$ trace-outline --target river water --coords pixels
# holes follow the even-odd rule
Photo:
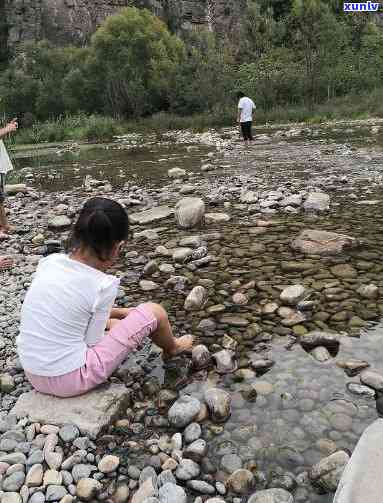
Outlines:
[[[248,208],[234,202],[230,208],[231,222],[209,225],[208,232],[219,231],[222,237],[209,243],[209,253],[214,254],[215,260],[203,269],[186,273],[193,284],[205,279],[214,282],[207,305],[198,313],[188,314],[183,310],[184,296],[166,291],[160,274],[153,277],[161,286],[150,294],[152,300],[164,302],[177,332],[184,333],[192,332],[213,351],[218,349],[224,334],[230,335],[238,344],[237,354],[240,369],[251,369],[250,360],[254,358],[268,358],[274,361],[272,368],[262,375],[236,373],[220,376],[213,370],[194,374],[188,372],[182,361],[178,368],[164,369],[159,359],[154,356],[146,365],[160,386],[171,389],[178,377],[186,377],[182,392],[202,398],[204,388],[213,382],[229,391],[233,399],[233,413],[221,429],[204,425],[204,436],[209,442],[208,458],[215,466],[217,479],[226,480],[223,457],[232,454],[232,463],[263,471],[270,487],[281,486],[281,475],[291,474],[295,477],[335,450],[344,449],[352,451],[365,427],[377,417],[375,400],[356,396],[348,391],[349,382],[359,383],[359,376],[349,377],[336,363],[351,358],[367,361],[373,368],[383,371],[383,326],[380,320],[383,311],[383,125],[379,120],[312,127],[265,128],[258,130],[258,141],[248,151],[235,142],[235,132],[228,130],[220,131],[219,138],[233,138],[234,148],[217,149],[214,144],[200,144],[197,138],[183,141],[180,135],[158,141],[154,138],[145,144],[138,138],[125,138],[108,145],[86,146],[46,146],[18,151],[15,156],[15,179],[28,182],[40,190],[55,192],[80,188],[87,174],[98,180],[107,180],[116,188],[127,184],[161,189],[168,187],[168,205],[175,203],[179,197],[179,188],[170,183],[166,175],[169,168],[178,167],[185,169],[191,174],[189,181],[197,186],[199,195],[206,197],[214,211],[226,211],[219,196],[222,186],[239,185],[260,190],[274,190],[290,184],[297,188],[322,187],[332,198],[331,212],[317,217],[302,214],[266,216],[274,222],[263,235],[254,232],[256,219]],[[320,229],[348,234],[362,240],[362,245],[357,249],[335,257],[304,257],[290,248],[290,242],[304,228]],[[308,287],[318,306],[312,318],[288,330],[282,328],[278,314],[264,314],[262,308],[266,303],[278,302],[281,288],[294,282]],[[331,330],[344,335],[338,355],[325,363],[318,362],[300,346],[299,340],[308,330]],[[333,495],[319,495],[300,475],[299,486],[293,489],[296,502],[330,503]],[[249,304],[237,307],[230,298],[240,286],[254,280],[257,286],[249,291]],[[171,248],[179,236],[179,231],[165,221],[166,228],[161,231],[161,243]],[[374,300],[359,298],[358,287],[372,283],[379,287],[379,297]],[[140,241],[133,246],[142,256],[149,256],[159,243]],[[125,300],[140,301],[144,298],[137,285],[128,285]],[[335,276],[333,267],[340,264],[348,264],[356,273],[345,277]],[[225,324],[220,318],[223,312],[245,320],[243,326]],[[201,173],[201,164],[212,162],[215,170]],[[257,383],[257,398],[249,397],[248,388]],[[200,329],[202,320],[213,322],[214,329]],[[131,271],[139,271],[142,265],[131,261]],[[299,265],[287,268],[286,263]]]

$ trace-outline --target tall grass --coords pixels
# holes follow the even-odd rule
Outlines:
[[[46,142],[83,141],[96,142],[109,140],[118,135],[133,133],[161,133],[172,130],[180,130],[189,129],[199,132],[212,128],[217,128],[234,125],[236,118],[235,104],[231,106],[224,106],[219,110],[185,117],[167,113],[158,113],[150,117],[131,121],[120,120],[105,116],[80,114],[75,116],[64,116],[57,119],[35,124],[30,128],[19,130],[18,134],[13,137],[16,144],[34,144]],[[315,106],[312,110],[303,105],[283,107],[276,107],[270,110],[256,109],[256,125],[270,123],[306,122],[312,124],[331,120],[352,119],[363,119],[371,116],[378,117],[383,117],[383,87],[369,94],[341,97]]]

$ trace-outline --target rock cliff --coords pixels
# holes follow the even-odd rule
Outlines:
[[[101,22],[108,16],[127,6],[136,6],[142,8],[147,8],[165,20],[173,30],[179,32],[183,30],[200,29],[212,30],[222,33],[227,33],[237,28],[241,13],[246,4],[246,0],[0,0],[0,44],[8,44],[9,48],[22,41],[47,39],[56,44],[72,43],[79,44],[85,44]]]

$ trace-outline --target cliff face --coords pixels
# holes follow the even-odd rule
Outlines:
[[[82,45],[86,43],[102,21],[108,16],[127,6],[135,6],[149,9],[168,23],[171,28],[178,32],[193,29],[204,29],[213,30],[224,34],[237,29],[241,13],[246,4],[246,0],[0,0],[0,17],[3,21],[3,30],[0,26],[0,44],[7,42],[9,48],[22,41],[47,39],[56,44],[74,43]]]

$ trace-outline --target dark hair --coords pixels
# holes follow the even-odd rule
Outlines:
[[[72,230],[69,242],[68,249],[73,250],[82,246],[89,248],[100,260],[107,260],[111,253],[114,245],[118,242],[126,240],[129,234],[129,224],[127,212],[120,204],[110,199],[99,197],[95,197],[88,200],[83,207],[77,220]]]
[[[245,97],[245,95],[242,91],[238,91],[237,93],[237,97],[240,98]]]

